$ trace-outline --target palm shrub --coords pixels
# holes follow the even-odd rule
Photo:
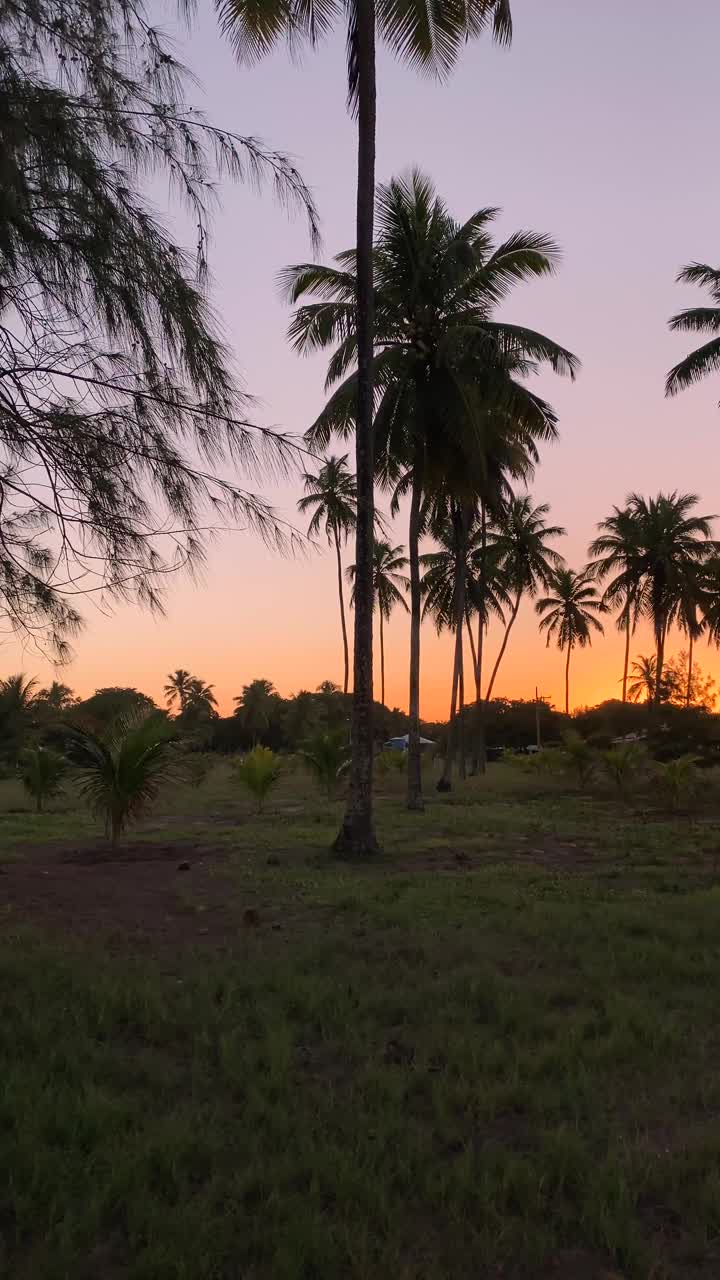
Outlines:
[[[25,790],[35,801],[37,813],[42,813],[45,801],[54,797],[62,790],[63,781],[67,768],[67,762],[61,753],[38,746],[25,749],[21,754],[19,760],[21,782]]]
[[[565,766],[575,777],[579,786],[583,789],[590,780],[595,770],[596,760],[595,752],[588,742],[575,730],[568,730],[563,736],[562,740],[563,760]]]
[[[319,785],[325,788],[329,799],[333,797],[340,776],[346,770],[349,759],[349,747],[346,730],[318,732],[306,741],[297,754],[312,774]]]
[[[386,776],[391,773],[403,774],[407,768],[406,753],[392,748],[389,748],[379,753],[375,759],[375,765],[379,776]]]
[[[696,756],[688,754],[658,765],[655,782],[663,805],[673,812],[677,812],[686,809],[697,793],[699,785],[699,775]]]
[[[258,744],[241,759],[234,762],[234,770],[237,778],[254,796],[258,813],[262,813],[266,797],[279,778],[282,771],[280,757],[271,749]]]
[[[84,727],[73,725],[66,728],[66,755],[76,774],[79,791],[95,813],[103,817],[106,833],[114,850],[126,829],[156,798],[163,786],[183,776],[181,757],[175,744],[176,730],[162,715],[135,712],[114,722],[104,734],[97,734]]]
[[[643,748],[634,743],[626,743],[613,746],[602,753],[601,760],[604,770],[622,798],[626,798],[633,783],[637,778],[646,762],[646,753]]]

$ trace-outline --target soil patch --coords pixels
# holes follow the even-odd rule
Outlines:
[[[181,944],[226,941],[242,927],[242,916],[228,905],[228,886],[221,872],[228,850],[202,846],[136,843],[110,854],[106,846],[23,849],[23,860],[3,865],[0,876],[0,894],[5,926],[23,923],[36,924],[48,932],[76,937],[103,934],[126,941]],[[251,908],[252,901],[232,902],[232,908]]]

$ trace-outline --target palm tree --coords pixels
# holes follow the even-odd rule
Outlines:
[[[329,800],[333,798],[337,784],[348,763],[349,746],[345,729],[325,730],[316,733],[304,743],[298,754],[320,786],[324,787]]]
[[[696,494],[680,494],[674,492],[647,499],[636,493],[630,495],[626,504],[636,525],[639,554],[637,565],[641,583],[639,607],[652,624],[656,647],[656,703],[661,700],[665,643],[670,625],[678,618],[682,596],[692,575],[701,575],[703,567],[716,550],[716,544],[710,540],[712,517],[691,514],[699,501]]]
[[[374,600],[377,604],[379,616],[380,663],[381,675],[381,704],[385,705],[384,621],[389,621],[394,608],[399,604],[407,613],[408,607],[404,593],[408,586],[408,579],[402,571],[407,567],[408,561],[404,554],[404,546],[393,546],[388,540],[375,538],[373,555],[373,582]],[[353,586],[351,599],[354,605],[355,589],[356,565],[351,565],[348,570],[348,577]]]
[[[475,512],[467,536],[461,523],[449,517],[445,508],[435,511],[432,533],[437,548],[420,556],[422,569],[421,590],[423,597],[422,619],[432,615],[438,634],[447,627],[454,634],[454,649],[448,739],[443,776],[444,785],[449,783],[455,744],[454,728],[459,714],[461,765],[461,775],[464,775],[464,738],[463,729],[464,681],[463,629],[467,630],[471,650],[477,703],[480,697],[484,632],[492,615],[501,619],[509,602],[493,545],[488,544],[483,512]],[[473,635],[472,618],[474,613],[478,614],[478,635],[477,646]],[[458,615],[458,608],[464,602],[462,621]],[[464,582],[459,585],[459,576],[464,569]],[[458,623],[460,627],[460,642],[458,642]]]
[[[193,676],[188,683],[187,692],[183,714],[184,716],[208,720],[217,718],[217,700],[214,694],[214,685],[208,684],[201,679]]]
[[[503,638],[487,688],[486,702],[490,701],[497,676],[524,595],[534,597],[540,586],[548,588],[564,562],[560,553],[549,544],[553,540],[566,534],[564,528],[547,524],[545,519],[550,509],[548,504],[534,505],[530,494],[513,497],[503,511],[492,539],[508,591],[513,594],[514,600]]]
[[[706,264],[696,262],[682,268],[677,277],[679,283],[696,284],[706,287],[714,305],[687,309],[673,316],[668,323],[672,331],[711,334],[710,339],[679,362],[668,374],[666,382],[666,395],[673,396],[712,373],[720,370],[720,271]]]
[[[707,621],[703,613],[706,579],[705,566],[699,566],[694,561],[690,561],[681,575],[678,591],[677,622],[680,628],[688,637],[687,661],[684,697],[686,708],[691,704],[693,688],[693,666],[695,641],[703,635],[707,625]]]
[[[235,715],[241,717],[256,746],[262,734],[267,731],[278,702],[278,695],[271,681],[259,677],[243,687],[242,693],[234,698],[236,705]]]
[[[373,604],[372,553],[374,534],[374,454],[373,429],[374,387],[374,291],[373,248],[375,177],[376,83],[375,53],[376,33],[399,57],[444,77],[452,68],[464,43],[491,25],[495,40],[509,44],[512,32],[510,0],[469,0],[464,6],[437,4],[431,14],[424,3],[389,3],[376,10],[375,0],[355,0],[346,6],[327,0],[322,5],[290,0],[215,0],[223,27],[229,34],[240,61],[255,62],[284,38],[294,48],[304,41],[314,45],[340,16],[347,20],[348,103],[358,120],[358,147],[355,268],[351,302],[356,333],[355,433],[358,510],[355,563],[357,568],[355,619],[352,750],[349,803],[336,844],[338,850],[358,855],[377,851],[372,812],[373,696],[372,669]],[[416,732],[419,774],[419,726]]]
[[[67,760],[58,752],[39,746],[22,751],[19,758],[20,779],[25,790],[35,801],[37,814],[42,813],[45,800],[55,798],[62,789],[63,779],[67,769]]]
[[[0,749],[3,755],[9,758],[15,758],[23,745],[26,731],[31,723],[35,707],[37,680],[21,673],[6,678],[0,681]]]
[[[556,571],[551,586],[553,594],[541,598],[536,602],[535,609],[540,618],[540,631],[546,633],[548,646],[554,637],[561,652],[567,650],[565,673],[565,714],[569,715],[569,673],[572,650],[576,646],[583,648],[591,644],[593,631],[602,634],[604,629],[597,616],[607,612],[607,607],[599,597],[591,575],[587,570],[577,573],[567,567]]]
[[[75,725],[66,728],[66,756],[76,772],[78,791],[89,803],[93,811],[103,816],[113,850],[130,821],[138,817],[156,798],[163,786],[182,777],[180,759],[174,744],[175,730],[165,717],[156,713],[137,712],[115,722],[106,734],[100,735]]]
[[[323,527],[328,541],[335,546],[337,566],[337,577],[344,659],[344,679],[343,692],[348,693],[349,675],[349,654],[344,601],[341,544],[346,541],[357,521],[357,491],[355,479],[347,468],[348,456],[326,458],[317,475],[304,473],[305,494],[297,503],[300,513],[313,512],[308,531],[308,537],[316,537]]]
[[[5,709],[18,716],[22,716],[30,712],[34,705],[36,697],[37,679],[33,677],[26,677],[23,672],[6,678],[0,681],[0,695]]]
[[[41,688],[34,697],[34,705],[37,710],[55,715],[59,715],[76,705],[79,701],[72,689],[66,684],[53,680],[49,686]]]
[[[632,663],[629,674],[629,681],[627,687],[627,693],[630,701],[637,702],[644,698],[648,704],[654,700],[657,683],[656,674],[656,659],[654,655],[639,655]]]
[[[517,377],[546,361],[556,372],[573,374],[578,363],[570,353],[537,332],[495,320],[495,309],[516,283],[553,272],[559,254],[547,236],[518,232],[494,250],[489,229],[497,210],[481,208],[462,225],[454,220],[427,177],[416,171],[378,189],[375,255],[375,454],[379,477],[390,483],[398,478],[411,495],[409,539],[411,625],[408,802],[410,808],[422,807],[419,740],[420,586],[419,542],[424,499],[444,491],[468,501],[487,496],[487,474],[494,474],[494,448],[513,440],[520,458],[535,460],[535,440],[555,437],[555,419],[551,409]],[[348,436],[356,425],[358,372],[349,372],[358,356],[354,303],[356,291],[355,252],[347,251],[331,267],[307,264],[287,269],[284,277],[291,303],[310,297],[295,313],[288,332],[298,351],[336,347],[328,369],[328,385],[339,384],[306,436],[312,448],[325,448],[333,434]]]
[[[622,702],[627,701],[628,685],[628,668],[631,636],[635,629],[642,605],[641,587],[643,583],[644,567],[639,539],[640,534],[638,516],[629,505],[622,508],[614,506],[611,515],[598,524],[599,535],[590,545],[589,554],[593,559],[591,571],[602,583],[609,575],[613,575],[604,592],[603,599],[609,607],[620,605],[621,609],[617,625],[625,634],[625,645],[622,684]]]
[[[167,676],[167,682],[163,690],[166,697],[168,709],[172,707],[177,702],[180,714],[184,711],[189,697],[191,683],[193,678],[190,672],[184,669],[178,669]]]

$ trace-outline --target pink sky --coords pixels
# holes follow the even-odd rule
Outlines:
[[[508,53],[484,41],[467,47],[451,83],[441,87],[380,55],[377,176],[380,181],[415,163],[427,171],[458,218],[487,203],[501,206],[500,234],[523,226],[553,234],[564,250],[564,263],[556,279],[518,291],[504,314],[548,332],[580,355],[584,368],[575,386],[549,376],[536,381],[560,413],[561,441],[545,453],[532,492],[569,531],[560,548],[575,568],[582,564],[597,521],[630,490],[678,489],[699,492],[704,512],[720,511],[718,452],[720,378],[669,403],[663,397],[664,374],[687,348],[687,341],[666,331],[667,316],[700,296],[673,283],[678,267],[694,258],[720,265],[720,181],[717,163],[717,50],[720,45],[720,8],[707,0],[681,6],[668,0],[609,0],[602,6],[573,0],[513,0],[516,36]],[[222,707],[253,677],[268,676],[284,695],[342,675],[333,560],[327,553],[283,562],[244,535],[232,534],[213,545],[204,581],[173,580],[163,620],[126,607],[105,618],[89,603],[75,661],[62,677],[84,694],[106,684],[134,684],[159,697],[165,673],[180,664],[215,684]],[[180,35],[183,55],[205,88],[195,99],[216,122],[238,132],[256,134],[296,156],[322,212],[325,258],[353,239],[355,148],[354,128],[345,114],[343,34],[295,67],[281,53],[251,71],[239,70],[219,37],[208,1],[203,0],[192,36]],[[304,226],[246,188],[222,185],[212,253],[215,304],[250,390],[263,401],[259,419],[300,434],[312,420],[323,400],[323,361],[297,358],[285,344],[286,314],[274,282],[279,267],[310,256]],[[535,687],[562,702],[562,656],[539,639],[530,607],[522,610],[496,693],[530,697]],[[574,658],[571,699],[577,706],[614,694],[620,673],[622,646],[611,623],[607,638]],[[422,712],[428,718],[447,714],[450,643],[424,628]],[[387,702],[407,706],[407,623],[398,614],[387,636]],[[3,653],[3,672],[23,669],[49,681],[54,673],[48,663],[8,642]],[[283,513],[295,520],[296,480],[267,494]],[[702,646],[698,661],[720,673],[720,660]],[[640,633],[634,650],[648,651],[649,638]],[[397,541],[406,542],[406,529],[398,523]]]

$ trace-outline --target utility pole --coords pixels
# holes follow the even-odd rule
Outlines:
[[[541,704],[545,699],[539,695],[537,685],[535,687],[535,715],[536,737],[536,746],[538,751],[542,750],[540,711]]]

